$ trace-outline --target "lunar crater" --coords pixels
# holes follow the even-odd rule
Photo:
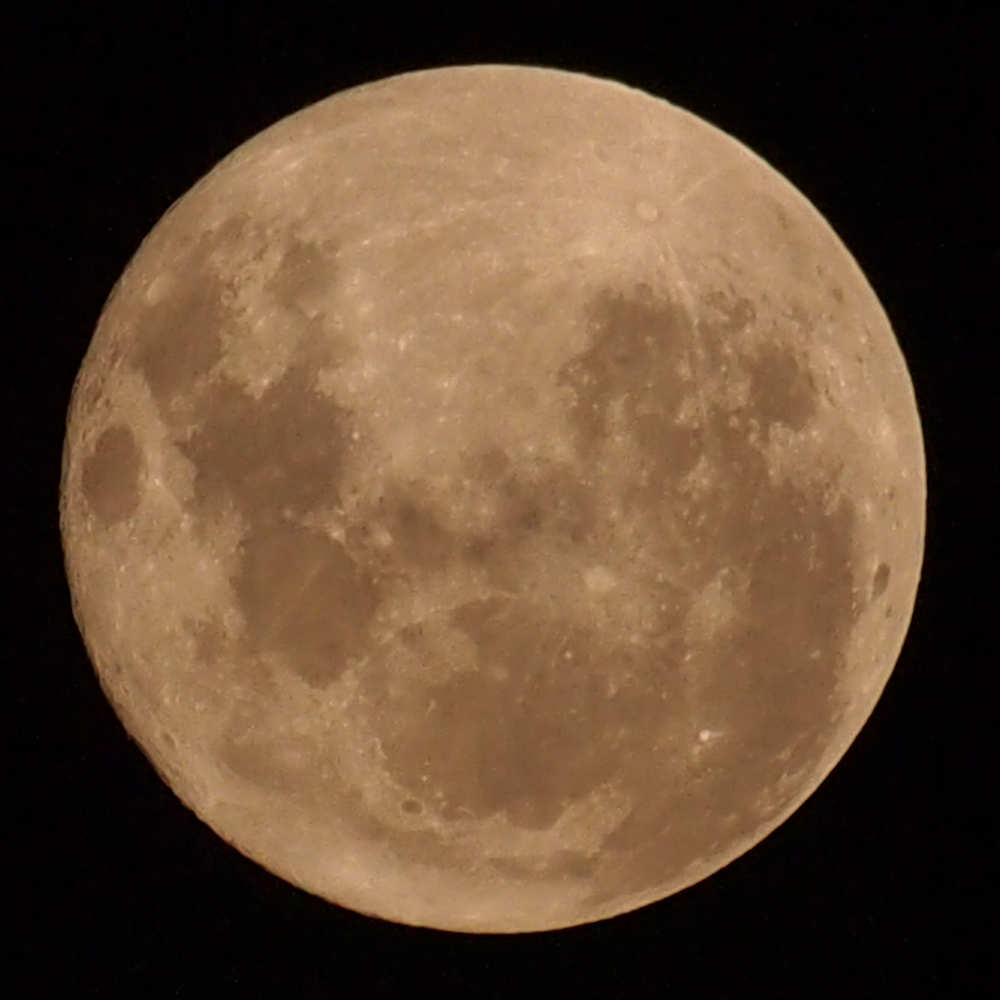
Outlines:
[[[128,519],[137,511],[144,491],[143,474],[145,462],[143,453],[132,431],[127,426],[115,425],[104,430],[98,438],[92,451],[83,462],[81,480],[82,492],[93,512],[106,528]]]

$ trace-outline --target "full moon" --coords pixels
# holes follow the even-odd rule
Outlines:
[[[229,844],[283,879],[334,903],[390,921],[462,932],[523,932],[583,924],[640,908],[704,879],[761,841],[803,803],[841,758],[871,713],[897,660],[913,611],[924,547],[926,485],[922,435],[911,379],[889,321],[855,260],[817,210],[777,172],[739,142],[688,112],[623,84],[552,69],[488,65],[412,72],[342,92],[285,118],[230,153],[167,211],[136,252],[106,302],[71,396],[63,458],[60,519],[75,616],[102,687],[125,727],[181,801]]]

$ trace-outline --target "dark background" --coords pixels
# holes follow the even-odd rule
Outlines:
[[[371,4],[257,5],[135,3],[21,6],[0,33],[0,219],[5,568],[14,584],[7,610],[5,792],[2,829],[5,976],[17,997],[203,997],[225,994],[269,997],[614,998],[991,996],[998,976],[986,953],[997,916],[986,850],[997,843],[986,809],[997,797],[994,679],[998,649],[988,514],[997,495],[995,397],[997,241],[997,82],[989,5],[960,2],[866,6],[802,4],[793,16],[780,5],[654,4],[609,3],[595,16],[584,3],[513,5],[411,3],[404,12]],[[123,730],[101,692],[72,619],[57,525],[59,463],[68,394],[104,301],[132,253],[163,212],[224,154],[284,115],[346,87],[411,69],[480,62],[532,63],[612,77],[684,106],[748,144],[809,196],[853,251],[890,317],[913,375],[926,437],[930,494],[926,559],[913,624],[896,670],[868,725],[826,782],[783,826],[748,854],[702,883],[645,910],[577,929],[522,936],[468,936],[408,928],[358,916],[292,888],[230,849],[176,800]]]

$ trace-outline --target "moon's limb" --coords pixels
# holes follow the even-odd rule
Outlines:
[[[332,97],[280,122],[232,153],[169,211],[142,245],[109,299],[72,396],[60,513],[75,611],[102,683],[124,722],[181,798],[224,838],[278,874],[333,901],[402,922],[473,931],[542,929],[608,917],[681,890],[742,854],[798,808],[840,758],[873,708],[896,660],[911,616],[923,549],[925,478],[919,421],[905,362],[873,291],[831,228],[791,186],[744,147],[688,113],[621,85],[556,71],[481,66],[408,74]]]

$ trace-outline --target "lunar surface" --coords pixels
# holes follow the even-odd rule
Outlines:
[[[853,741],[888,681],[911,618],[924,547],[925,475],[922,438],[911,380],[888,320],[853,257],[809,202],[753,152],[692,114],[621,84],[555,70],[485,66],[408,73],[339,94],[288,117],[236,149],[169,209],[131,260],[105,306],[71,398],[63,466],[61,522],[75,614],[101,683],[125,726],[181,800],[228,843],[284,879],[335,903],[392,921],[459,931],[534,931],[604,919],[661,899],[705,878],[755,845],[809,797]]]

